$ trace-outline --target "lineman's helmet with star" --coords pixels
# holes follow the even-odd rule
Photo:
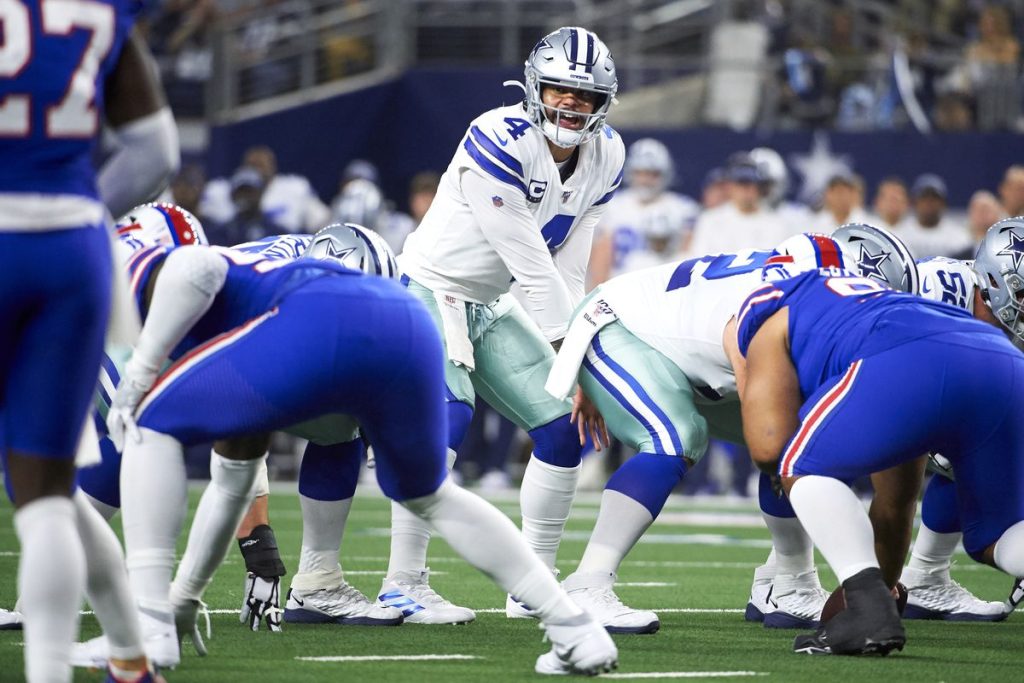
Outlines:
[[[1002,325],[1007,328],[1015,345],[1024,349],[1024,274],[1024,217],[1019,216],[1002,220],[990,227],[980,245],[974,264],[976,278],[982,298]]]
[[[351,223],[329,225],[316,233],[303,255],[307,257],[335,261],[348,268],[369,274],[393,278],[399,277],[399,270],[393,252],[382,237],[375,232],[364,227]]]

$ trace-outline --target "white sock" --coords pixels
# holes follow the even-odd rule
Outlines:
[[[211,480],[202,496],[192,523],[186,548],[172,586],[171,594],[176,601],[182,599],[199,600],[231,546],[240,523],[252,500],[253,485],[260,467],[262,458],[247,460],[232,460],[215,454],[211,456],[220,460],[217,467],[211,467]]]
[[[551,572],[529,548],[511,520],[481,498],[453,484],[449,478],[434,494],[403,502],[410,510],[426,519],[460,556],[491,578],[503,589],[536,610],[542,620],[548,623],[562,623],[580,615],[582,611],[571,601],[558,584]]]
[[[46,496],[32,501],[14,513],[14,524],[20,543],[18,587],[24,622],[24,656],[26,680],[30,683],[72,681],[70,651],[78,633],[80,609],[86,581],[85,556],[75,523],[75,510],[71,500],[63,496]]]
[[[996,542],[994,552],[994,561],[998,568],[1014,577],[1024,577],[1024,521],[1015,524],[1005,531]]]
[[[810,475],[800,477],[792,487],[789,495],[791,503],[808,535],[821,552],[841,583],[864,569],[879,566],[874,550],[873,529],[866,510],[851,489],[839,480],[824,476]]]
[[[775,574],[798,575],[814,570],[813,549],[813,544],[804,529],[799,519],[776,517],[762,512],[762,517],[770,532],[773,544],[773,558],[775,565]]]
[[[419,572],[426,568],[427,554],[431,532],[429,524],[410,512],[400,504],[393,501],[391,507],[391,540],[389,562],[387,577],[393,576],[396,572]],[[456,453],[453,449],[447,448],[447,465],[450,473],[456,460]]]
[[[176,541],[182,527],[187,509],[187,482],[182,445],[175,438],[141,427],[142,440],[139,444],[127,438],[122,460],[120,483],[122,502],[122,515],[128,572],[132,591],[141,609],[167,614],[171,612],[168,594],[174,566]]]
[[[300,502],[303,523],[302,542],[298,570],[292,581],[293,588],[304,574],[340,574],[339,552],[347,519],[352,503],[352,498],[335,501],[322,501],[300,495]]]
[[[776,552],[774,546],[765,561],[765,563],[755,569],[754,574],[754,582],[760,582],[766,581],[770,582],[773,581],[776,574]]]
[[[109,522],[119,510],[119,508],[112,506],[97,499],[85,492],[79,489],[76,495],[81,495],[88,502],[90,506],[98,512],[105,521]]]
[[[653,517],[645,506],[621,492],[605,488],[602,497],[596,524],[577,569],[577,573],[617,573],[623,559],[653,522]]]
[[[547,464],[532,454],[523,478],[520,496],[522,519],[522,532],[529,545],[549,568],[554,568],[559,544],[574,499],[581,466],[567,468]]]
[[[945,583],[949,582],[951,578],[949,573],[952,557],[962,537],[961,532],[945,533],[938,533],[928,528],[922,523],[920,527],[911,552],[911,558],[905,570],[915,570],[929,574]]]
[[[73,497],[76,513],[77,526],[85,555],[87,572],[86,595],[107,638],[111,658],[130,660],[144,655],[137,608],[129,587],[128,576],[124,564],[124,555],[117,537],[104,519],[92,506],[86,494],[79,490]]]

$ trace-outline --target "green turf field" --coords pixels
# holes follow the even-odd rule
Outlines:
[[[1024,637],[1024,615],[1018,613],[1002,624],[908,623],[908,648],[887,658],[861,659],[798,656],[791,653],[792,632],[767,630],[742,620],[753,568],[766,557],[768,542],[753,505],[675,498],[622,568],[618,592],[627,604],[660,611],[662,630],[654,636],[615,636],[621,653],[617,678],[728,678],[768,677],[780,681],[871,680],[884,681],[1021,681],[1019,655]],[[237,622],[244,572],[239,554],[233,549],[206,596],[212,610],[213,638],[208,642],[210,656],[202,660],[187,650],[179,669],[166,673],[170,682],[279,681],[302,683],[309,681],[495,681],[538,679],[532,672],[535,657],[546,649],[536,623],[503,617],[504,595],[484,577],[460,561],[442,541],[431,547],[432,584],[448,598],[481,611],[476,622],[466,626],[403,626],[392,628],[285,625],[284,633],[250,633]],[[375,595],[387,565],[389,510],[383,498],[367,496],[356,499],[343,545],[348,580],[369,595]],[[282,492],[271,495],[271,517],[288,568],[295,569],[299,545],[300,517],[297,496]],[[596,514],[597,497],[581,495],[562,546],[560,566],[567,575],[575,567]],[[953,576],[983,598],[1003,600],[1010,586],[1009,578],[960,555]],[[18,550],[6,502],[0,512],[0,606],[13,605]],[[0,681],[21,681],[21,632],[0,632]],[[459,659],[420,661],[306,661],[312,657],[390,657],[459,654]],[[514,497],[497,503],[507,515],[519,517]],[[75,681],[103,681],[101,672],[80,671]],[[82,623],[85,636],[98,634],[96,622],[87,615]],[[834,579],[823,569],[824,583],[831,588]]]

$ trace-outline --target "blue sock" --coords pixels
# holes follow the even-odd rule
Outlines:
[[[961,526],[958,509],[954,482],[943,476],[934,474],[925,489],[922,504],[922,523],[936,533],[953,533],[961,531]]]
[[[758,495],[761,512],[774,517],[785,518],[794,518],[796,515],[788,499],[785,495],[777,495],[773,489],[770,475],[761,472],[759,483]]]
[[[361,439],[357,438],[351,441],[327,446],[318,445],[311,442],[307,445],[300,468],[298,488],[301,495],[317,500],[326,501],[336,501],[351,498],[354,494],[358,480],[363,448]]]
[[[606,489],[617,491],[640,503],[656,518],[660,513],[668,497],[676,485],[681,480],[687,469],[686,461],[680,456],[641,452],[621,465],[607,483]]]
[[[569,422],[570,416],[565,415],[529,432],[534,442],[534,455],[542,462],[559,467],[570,468],[578,466],[582,459],[582,447],[579,442],[579,437],[577,427]]]

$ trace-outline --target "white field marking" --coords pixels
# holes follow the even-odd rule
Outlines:
[[[744,613],[746,609],[722,608],[655,608],[652,610],[659,614],[664,613],[707,614],[721,614]],[[495,608],[473,609],[476,613],[483,614],[505,614],[505,607]]]
[[[621,679],[671,679],[694,678],[714,678],[737,677],[767,676],[767,672],[743,671],[689,671],[685,672],[630,672],[598,674],[598,678]]]
[[[721,534],[672,534],[648,533],[640,538],[639,544],[678,545],[701,545],[743,547],[771,549],[772,545],[771,540],[767,538],[759,539],[737,538]],[[359,531],[359,536],[380,537],[390,537],[391,533],[390,527],[370,527]],[[588,541],[591,535],[591,531],[565,531],[562,536],[562,541]]]
[[[614,586],[619,587],[651,588],[655,587],[670,587],[679,585],[675,582],[616,582]]]
[[[379,661],[383,662],[400,661],[437,661],[460,660],[472,660],[481,659],[481,657],[461,654],[442,655],[434,654],[426,654],[424,655],[378,655],[356,656],[299,656],[294,659],[298,661],[317,662],[362,662]]]

